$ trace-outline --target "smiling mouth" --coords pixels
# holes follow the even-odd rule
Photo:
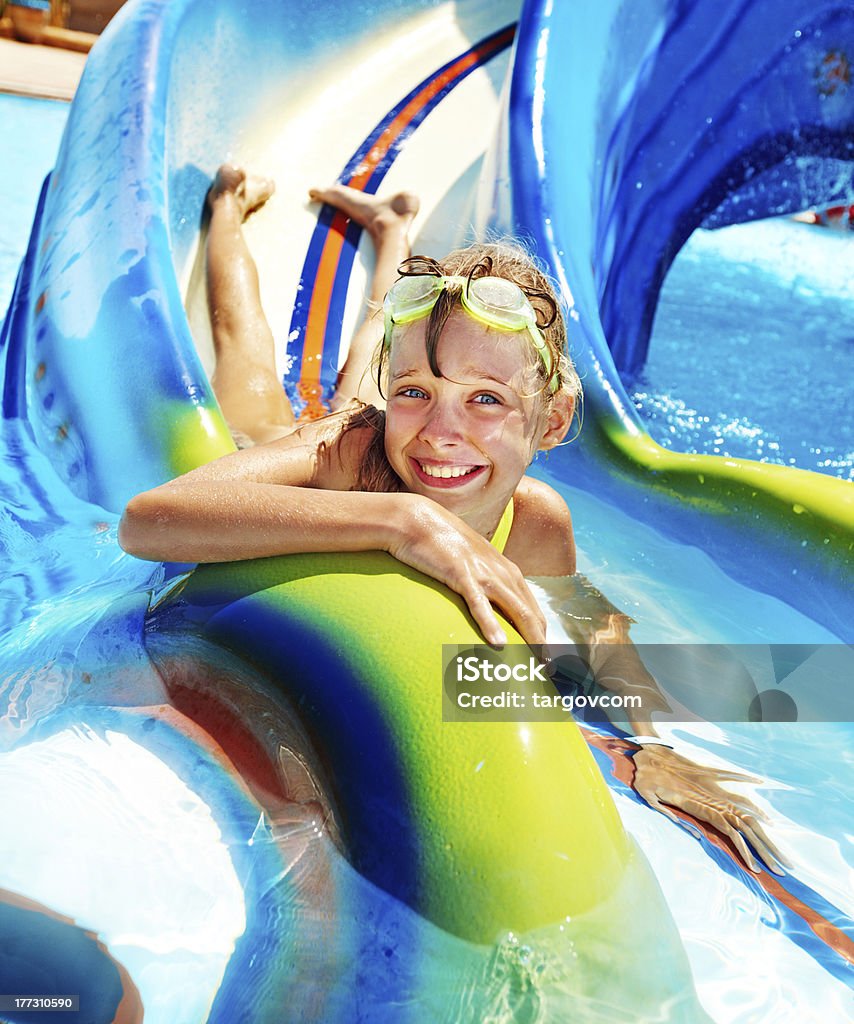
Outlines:
[[[410,458],[419,479],[431,486],[446,487],[454,487],[468,482],[488,467],[482,465],[426,463],[414,458]]]

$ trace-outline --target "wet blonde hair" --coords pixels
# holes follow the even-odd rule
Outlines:
[[[512,281],[521,288],[533,306],[549,358],[545,361],[527,331],[518,332],[530,350],[532,372],[534,376],[532,395],[539,395],[547,411],[559,394],[570,400],[574,413],[578,416],[581,397],[580,380],[567,351],[566,328],[556,287],[535,259],[516,239],[474,244],[451,252],[443,259],[435,261],[415,256],[401,265],[401,272],[412,272],[412,265],[422,260],[436,268],[442,275],[467,277],[485,265],[488,275]],[[381,492],[399,491],[402,485],[389,464],[384,449],[385,412],[360,404],[352,413],[344,429],[371,427],[376,435],[366,449],[356,489]],[[438,341],[451,314],[461,303],[461,288],[448,286],[440,295],[429,315],[425,335],[425,343],[430,369],[437,378],[442,376],[437,357]],[[374,355],[373,364],[379,391],[383,395],[388,376],[390,346],[384,338]],[[558,384],[552,391],[552,381],[556,379]]]

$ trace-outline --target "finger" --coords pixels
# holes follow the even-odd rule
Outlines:
[[[491,580],[511,593],[524,605],[535,610],[536,614],[545,622],[537,600],[528,583],[518,566],[503,556],[499,556],[500,571],[495,571],[495,567],[490,574]]]
[[[659,812],[676,824],[680,824],[680,820],[666,805],[662,804],[654,793],[646,795],[638,790],[639,794],[647,802],[650,807]]]
[[[657,792],[660,798],[675,807],[680,808],[698,820],[708,823],[730,839],[747,866],[756,873],[761,867],[746,845],[748,841],[762,861],[774,874],[783,874],[777,868],[775,862],[787,868],[792,866],[768,836],[758,819],[767,820],[767,816],[745,797],[736,802],[730,798],[716,807],[709,799],[709,793],[699,797],[688,797],[685,793],[675,789],[666,789],[660,781]],[[636,783],[635,788],[651,806],[666,813],[657,796],[647,796]]]
[[[674,775],[698,791],[715,796],[725,809],[729,806],[742,809],[759,820],[767,822],[768,818],[764,811],[755,804],[746,796],[735,794],[721,787],[718,783],[727,781],[742,782],[764,782],[765,780],[746,775],[736,771],[732,772],[698,764],[685,755],[669,751],[672,763],[668,766]]]
[[[524,640],[530,644],[541,644],[545,642],[546,632],[546,621],[532,595],[529,602],[524,595],[505,585],[498,584],[490,595],[492,601],[513,624]]]
[[[492,644],[502,645],[508,642],[506,634],[499,624],[492,607],[494,604],[514,626],[527,643],[540,643],[545,640],[545,621],[539,608],[533,600],[533,595],[528,594],[533,604],[525,601],[525,595],[521,594],[506,582],[492,577],[487,585],[483,586],[473,579],[460,590],[485,637]]]
[[[512,565],[513,572],[518,589],[524,597],[527,604],[534,608],[545,623],[545,618],[542,613],[538,601],[533,592],[530,588],[527,581],[517,566]]]
[[[498,621],[489,598],[481,589],[466,590],[462,594],[474,619],[487,642],[494,646],[502,646],[508,643],[506,634]]]
[[[770,853],[776,862],[780,865],[790,870],[793,868],[792,862],[767,835],[760,825],[754,825],[754,831],[763,847],[758,847],[760,854],[763,848]],[[763,854],[763,859],[767,860]]]
[[[725,823],[718,829],[726,836],[727,836],[735,847],[741,858],[750,871],[758,875],[762,871],[762,866],[752,854],[746,841],[740,832],[736,829]]]
[[[755,874],[759,874],[762,868],[753,855],[737,827],[730,824],[721,812],[705,804],[692,800],[682,803],[675,796],[671,801],[674,807],[678,807],[696,820],[711,825],[730,841],[741,859]],[[654,797],[643,797],[649,805],[679,824],[686,825],[685,820],[674,815]],[[773,870],[772,864],[763,857],[764,862]],[[752,846],[758,846],[751,837]],[[743,830],[750,831],[749,826]]]
[[[489,594],[489,599],[491,603],[512,625],[526,643],[542,643],[545,638],[545,631],[539,628],[530,610],[523,607],[513,596],[505,591],[497,591],[493,589]]]
[[[515,610],[511,607],[501,609],[505,612],[507,618],[511,621],[519,634],[527,644],[536,646],[544,643],[546,636],[545,624],[540,620],[538,615],[533,610],[522,607]]]
[[[784,867],[790,869],[792,865],[783,856],[773,843],[768,844],[764,842],[751,830],[745,828],[744,833],[760,859],[768,870],[778,876],[783,876],[785,872],[780,868]]]
[[[751,845],[764,864],[775,874],[783,874],[776,867],[777,863],[791,869],[791,864],[787,861],[767,834],[758,819],[767,820],[767,816],[744,797],[736,801],[731,801],[719,812],[729,827],[738,831]]]
[[[780,875],[784,873],[777,868],[778,864],[791,870],[792,865],[768,836],[758,822],[751,822],[742,816],[736,827],[743,833],[765,865],[774,873]]]
[[[735,822],[735,826],[745,833],[754,845],[753,836],[784,866],[791,867],[782,856],[763,828],[763,824],[770,820],[767,814],[747,797],[739,794],[733,795],[721,789],[716,783],[723,773],[715,772],[715,780],[707,784],[708,792],[714,792],[725,799],[719,810]]]
[[[759,784],[766,783],[766,779],[736,770],[730,770],[715,768],[708,768],[707,771],[714,772],[715,780],[720,781],[749,782]]]
[[[733,814],[746,821],[765,822],[769,820],[765,812],[755,804],[746,796],[735,794],[723,789],[717,784],[722,775],[716,769],[703,769],[703,773],[697,773],[700,780],[699,789],[715,796],[720,804],[718,809],[727,814]],[[697,776],[693,781],[697,786]]]
[[[743,861],[752,872],[759,873],[761,868],[751,852],[744,838],[739,830],[730,823],[725,815],[717,809],[706,804],[693,800],[688,800],[683,807],[697,819],[705,821],[710,824],[731,841]]]

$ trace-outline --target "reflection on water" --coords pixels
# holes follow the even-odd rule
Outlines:
[[[239,783],[198,750],[192,751],[166,722],[143,718],[131,725],[116,714],[87,715],[94,725],[64,729],[22,749],[10,768],[14,797],[3,809],[20,840],[4,870],[4,884],[65,917],[66,940],[41,958],[41,965],[62,976],[66,956],[82,929],[96,934],[101,946],[100,978],[109,977],[108,964],[114,961],[129,973],[150,1020],[201,1021],[213,1000],[213,1020],[281,1020],[281,1006],[294,1008],[293,1021],[459,1021],[465,1024],[630,1019],[642,1007],[653,1017],[665,1003],[671,1012],[655,1019],[692,1022],[705,1019],[695,1006],[676,931],[661,924],[655,887],[644,861],[634,858],[619,890],[595,911],[531,934],[499,936],[493,949],[468,944],[438,930],[355,874],[312,818],[293,813],[291,823],[272,824],[240,800]],[[614,921],[630,914],[631,926],[615,940]]]

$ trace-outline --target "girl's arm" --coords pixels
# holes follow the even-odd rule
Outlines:
[[[119,541],[124,549],[139,558],[188,562],[222,562],[309,551],[355,551],[385,548],[391,535],[404,528],[404,503],[393,494],[370,494],[322,489],[314,480],[313,455],[300,447],[272,452],[270,447],[249,449],[220,459],[130,500],[119,525]]]
[[[342,433],[335,423],[319,421],[275,442],[231,454],[130,500],[119,526],[119,541],[127,552],[144,559],[192,562],[219,562],[302,552],[385,550],[399,560],[447,585],[462,597],[489,643],[507,642],[492,606],[497,607],[529,643],[543,643],[546,622],[518,567],[496,551],[489,542],[431,499],[407,493],[369,493],[349,490],[371,432],[355,429]]]
[[[730,782],[762,782],[758,778],[697,763],[667,746],[642,744],[633,757],[635,772],[632,787],[649,805],[674,821],[678,820],[673,808],[710,825],[729,838],[751,871],[759,872],[759,859],[773,871],[778,872],[776,864],[788,864],[763,827],[767,816],[746,797],[729,792],[721,785]],[[576,577],[570,590],[562,580],[549,607],[558,614],[569,637],[585,654],[595,682],[604,689],[616,694],[642,696],[642,709],[622,708],[634,734],[647,738],[658,737],[650,716],[653,711],[671,711],[670,707],[656,680],[647,669],[629,635],[632,619],[618,609],[583,577]]]

